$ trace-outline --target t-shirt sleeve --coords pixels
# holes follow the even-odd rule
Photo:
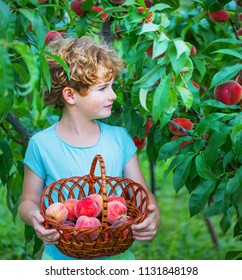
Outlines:
[[[28,166],[31,170],[39,176],[44,179],[46,178],[46,172],[41,155],[39,147],[34,138],[31,138],[28,144],[23,163]]]
[[[133,156],[136,152],[137,151],[137,147],[136,147],[134,142],[131,136],[124,127],[123,129],[123,139],[124,155],[124,164],[126,164]]]

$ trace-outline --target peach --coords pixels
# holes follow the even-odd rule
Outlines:
[[[242,98],[242,86],[238,83],[236,81],[230,80],[226,82],[215,87],[214,92],[214,96],[215,100],[217,100],[227,105],[229,105],[238,104]]]
[[[70,9],[74,11],[77,15],[82,16],[85,12],[82,10],[81,9],[82,4],[86,1],[84,0],[75,0],[71,3],[70,8]]]
[[[124,239],[128,236],[129,232],[129,229],[127,228],[125,229],[120,229],[117,231],[116,232],[114,228],[114,236],[119,239]],[[120,221],[116,221],[111,225],[115,227],[116,226],[121,225],[125,223],[125,221],[119,220]]]
[[[153,2],[153,0],[144,0],[146,7],[150,8],[152,6]]]
[[[151,119],[147,119],[145,125],[146,128],[145,131],[144,137],[147,137],[150,131],[150,130],[154,124],[152,120]]]
[[[75,228],[77,229],[86,228],[94,228],[102,226],[100,220],[95,217],[80,216],[77,220]],[[93,240],[97,239],[99,233],[98,232],[94,232],[89,234],[89,238],[90,236],[91,240]],[[78,234],[76,237],[79,241],[83,241],[84,240],[84,236],[82,234]]]
[[[45,43],[48,44],[52,41],[57,39],[61,37],[64,37],[64,32],[62,31],[50,31],[46,34],[45,39]]]
[[[141,21],[138,25],[140,25],[146,22],[146,23],[151,22],[153,21],[154,17],[153,18],[153,14],[152,12],[148,12],[148,14],[145,18],[145,19]],[[142,7],[138,7],[138,9],[137,7],[138,11],[142,13],[145,12],[145,9]],[[146,8],[146,11],[148,11],[149,9],[150,8]]]
[[[60,223],[66,220],[67,220],[68,215],[68,211],[64,204],[60,202],[56,202],[48,206],[45,212],[46,217],[59,223]]]
[[[75,214],[77,218],[84,215],[85,216],[92,217],[96,217],[99,215],[100,211],[100,207],[96,201],[93,198],[89,197],[84,197],[80,199],[76,205],[75,210]]]
[[[217,22],[225,22],[229,20],[230,19],[230,15],[227,11],[223,10],[217,10],[219,11],[209,12],[208,15],[209,17],[212,21]]]
[[[193,123],[189,120],[185,118],[177,118],[172,120],[174,122],[182,127],[186,130],[192,130],[193,128]],[[172,123],[170,121],[168,124],[168,128],[171,133],[175,135],[183,136],[187,134],[186,133],[177,127]]]
[[[116,221],[121,220],[127,220],[127,207],[122,203],[118,201],[112,201],[108,203],[108,210],[107,219],[108,223],[112,224]]]
[[[121,196],[115,195],[117,194],[113,194],[109,196],[108,195],[107,201],[108,203],[114,201],[118,201],[122,203],[126,206],[126,200]]]
[[[67,220],[62,222],[61,221],[61,225],[65,227],[65,229],[62,229],[63,235],[63,236],[66,240],[70,240],[71,238],[71,234],[68,232],[70,231],[74,230],[72,229],[75,228],[75,223],[71,221]]]
[[[144,148],[146,144],[146,142],[144,138],[140,139],[139,137],[135,135],[133,138],[133,140],[137,148],[140,150]]]
[[[100,216],[102,212],[103,204],[103,200],[101,195],[97,193],[92,193],[94,194],[89,194],[91,195],[87,196],[95,200],[98,205],[99,205],[100,209],[100,211],[98,215],[96,216]]]
[[[242,36],[242,27],[240,28],[236,31],[236,33],[238,37]]]
[[[66,218],[70,221],[71,221],[75,222],[77,219],[76,215],[75,214],[75,210],[76,204],[77,204],[79,200],[77,199],[72,198],[74,199],[69,198],[71,199],[67,199],[64,203],[64,204],[66,207],[68,211],[68,218]]]
[[[197,50],[195,46],[193,45],[192,44],[190,52],[190,56],[192,56],[196,54],[197,54]]]
[[[236,0],[237,5],[242,7],[242,0]]]
[[[99,13],[102,11],[103,11],[104,8],[97,6],[93,6],[91,9],[91,10],[96,12]],[[109,16],[109,14],[108,13],[104,13],[102,14],[101,15],[101,16],[104,22],[105,21],[106,21]]]

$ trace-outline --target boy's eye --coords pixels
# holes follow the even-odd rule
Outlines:
[[[102,91],[106,89],[106,87],[102,87],[104,88],[100,88],[99,91]]]

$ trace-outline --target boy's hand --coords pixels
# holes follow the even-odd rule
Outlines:
[[[43,227],[43,222],[45,221],[44,217],[41,215],[39,211],[35,211],[32,215],[33,225],[34,228],[38,237],[46,244],[58,244],[58,240],[60,236],[57,230],[55,229],[45,229],[44,225]]]
[[[154,204],[150,204],[147,209],[148,209],[148,215],[146,219],[141,223],[136,225],[132,225],[133,237],[135,239],[141,241],[145,241],[152,240],[155,236],[160,225],[160,216],[158,212],[157,214],[157,210]]]

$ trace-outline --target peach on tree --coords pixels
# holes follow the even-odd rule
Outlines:
[[[215,87],[214,92],[214,96],[215,100],[217,100],[225,104],[230,105],[238,104],[242,98],[242,86],[238,83],[236,81],[230,80],[226,82]]]

